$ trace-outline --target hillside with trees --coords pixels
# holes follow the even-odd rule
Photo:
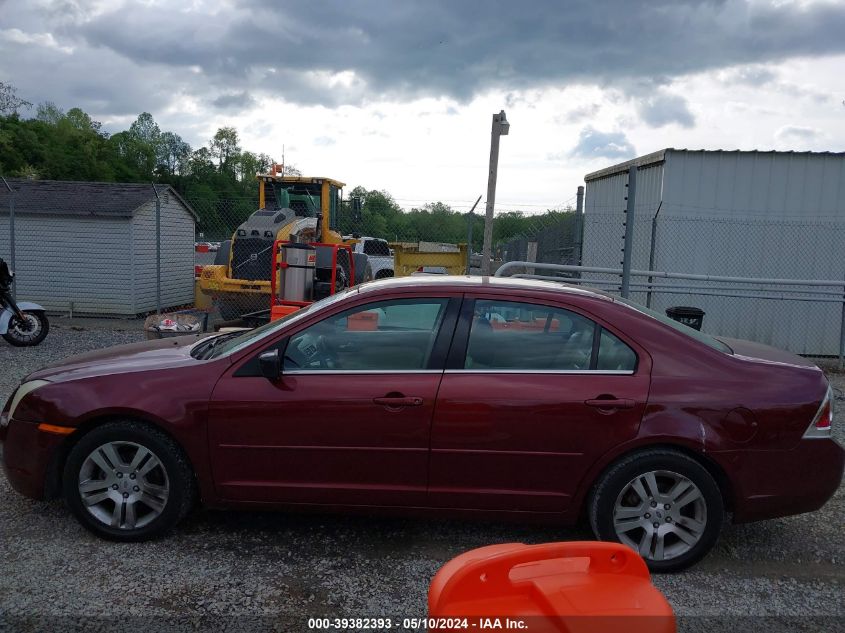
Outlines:
[[[255,209],[257,201],[256,172],[267,172],[275,161],[270,155],[244,149],[235,127],[220,127],[204,146],[195,149],[175,131],[162,130],[150,113],[141,113],[128,129],[114,133],[107,132],[100,123],[79,108],[64,111],[54,103],[46,102],[35,106],[17,95],[14,87],[0,82],[0,176],[41,179],[116,182],[151,182],[169,184],[193,205],[200,218],[199,229],[206,239],[223,239]],[[358,186],[345,193],[345,207],[352,196],[360,196],[363,202],[362,215],[356,221],[346,209],[341,212],[342,232],[379,236],[389,240],[416,241],[466,242],[468,230],[468,215],[454,210],[444,202],[432,202],[408,211],[403,209],[387,191]],[[565,211],[550,210],[543,214],[529,216],[520,211],[498,212],[494,226],[494,243],[500,243],[516,236],[529,235],[558,222],[568,215]],[[473,249],[480,250],[483,232],[483,206],[473,220]],[[300,174],[295,167],[286,166],[285,173]]]

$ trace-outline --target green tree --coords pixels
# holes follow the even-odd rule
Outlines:
[[[226,170],[234,176],[235,172],[234,166],[237,162],[236,158],[241,151],[238,133],[234,127],[223,127],[218,129],[212,138],[209,143],[211,154],[218,162],[218,171],[222,173]]]
[[[36,119],[45,123],[56,125],[65,116],[63,111],[54,103],[50,101],[41,103],[37,106],[36,115]]]

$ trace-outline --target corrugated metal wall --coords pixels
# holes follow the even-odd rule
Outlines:
[[[663,199],[674,214],[756,219],[777,218],[845,221],[845,154],[764,152],[678,151],[667,150]]]
[[[161,235],[162,239],[161,254],[161,299],[163,307],[192,304],[194,299],[194,260],[195,220],[170,193],[161,193]],[[138,313],[156,310],[156,259],[155,200],[136,210],[132,223],[132,246],[134,265],[135,308],[134,312]]]
[[[73,301],[73,312],[110,315],[133,314],[131,276],[128,251],[129,237],[129,218],[89,217],[16,213],[16,288],[18,300],[35,301],[51,311],[68,312]],[[8,212],[0,214],[0,253],[9,254]]]
[[[845,269],[845,156],[834,154],[678,151],[666,150],[663,167],[649,167],[638,172],[638,219],[635,223],[633,268],[648,269],[652,211],[656,192],[662,192],[662,203],[655,236],[655,270],[750,277],[806,279],[843,279]],[[651,306],[659,311],[673,305],[691,305],[705,309],[704,331],[759,341],[803,354],[830,355],[838,354],[841,305],[788,300],[768,300],[674,294],[655,292]],[[624,216],[620,212],[627,175],[623,173],[587,182],[583,264],[620,267]],[[646,293],[633,293],[631,298],[644,304]],[[646,173],[662,176],[661,189]]]

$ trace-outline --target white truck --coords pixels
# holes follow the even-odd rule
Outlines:
[[[386,240],[380,238],[364,236],[348,236],[343,236],[344,241],[358,240],[353,246],[354,252],[368,254],[368,261],[372,269],[373,279],[380,279],[394,276],[394,255]]]

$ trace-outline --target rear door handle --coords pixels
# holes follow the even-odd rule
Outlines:
[[[601,398],[589,399],[584,401],[585,405],[601,409],[629,409],[634,408],[635,404],[634,400],[629,399]]]
[[[419,397],[406,397],[378,397],[373,399],[373,403],[392,408],[412,406],[421,406],[423,403],[423,398]]]

